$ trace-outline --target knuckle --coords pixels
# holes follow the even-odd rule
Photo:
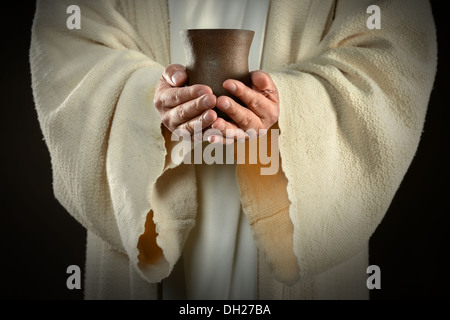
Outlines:
[[[155,106],[157,110],[161,110],[163,108],[163,104],[159,94],[156,94],[153,101],[154,105]]]
[[[176,112],[179,120],[182,121],[184,119],[185,115],[185,109],[183,105],[179,105],[177,108]]]
[[[271,120],[272,124],[276,122],[278,120],[280,111],[279,110],[278,108],[273,108],[275,109],[272,109],[269,115],[270,115],[269,118]]]
[[[180,90],[175,90],[173,94],[171,96],[171,100],[174,106],[175,105],[179,105],[181,101],[180,94]]]
[[[247,100],[249,105],[250,106],[251,106],[256,109],[259,107],[260,103],[260,99],[257,97],[253,95],[250,95],[250,93]]]
[[[186,130],[191,135],[195,134],[194,133],[193,125],[193,121],[189,121],[189,122],[184,123],[179,127],[183,130]]]
[[[279,109],[277,109],[274,111],[274,115],[273,116],[275,121],[277,121],[279,117],[280,113]]]
[[[249,127],[252,121],[251,117],[249,116],[251,115],[245,114],[243,117],[241,122],[242,126],[246,128]]]
[[[167,128],[171,128],[170,124],[171,124],[170,118],[168,114],[169,113],[164,113],[161,117],[161,121]]]

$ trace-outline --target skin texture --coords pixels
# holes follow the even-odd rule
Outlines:
[[[160,79],[155,93],[154,104],[160,114],[162,122],[166,128],[172,132],[177,129],[185,129],[194,135],[194,125],[200,121],[202,129],[212,128],[221,133],[208,136],[208,141],[212,143],[231,143],[235,140],[248,138],[247,130],[252,129],[261,135],[277,122],[279,114],[279,98],[278,91],[269,74],[263,71],[254,71],[250,73],[252,84],[251,89],[238,80],[228,79],[223,84],[224,89],[241,100],[248,108],[243,107],[228,97],[224,96],[216,97],[208,86],[200,85],[184,86],[187,80],[187,74],[184,66],[176,64],[167,66]],[[214,107],[226,113],[233,121],[227,121],[217,116]]]

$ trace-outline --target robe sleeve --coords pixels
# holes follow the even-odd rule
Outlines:
[[[139,237],[143,234],[147,215],[152,219],[151,199],[154,185],[164,170],[166,153],[165,140],[162,134],[160,118],[152,102],[157,82],[169,61],[168,20],[167,10],[161,10],[166,3],[159,1],[138,2],[116,1],[38,1],[32,32],[30,59],[34,97],[40,125],[51,156],[54,194],[59,201],[75,219],[115,249],[128,255],[132,263],[140,270],[138,245]],[[166,259],[156,259],[151,266],[142,272],[149,281],[156,282],[166,275],[169,267]],[[80,8],[80,29],[68,29],[66,22],[74,12],[66,9],[74,4]],[[148,230],[149,237],[154,238],[156,230]],[[147,228],[156,228],[151,223],[147,223]]]
[[[300,277],[314,275],[335,266],[356,254],[366,246],[371,236],[383,218],[415,154],[420,138],[436,71],[437,55],[435,27],[428,1],[393,1],[337,1],[333,21],[322,37],[305,57],[296,59],[280,70],[270,72],[280,94],[279,143],[283,171],[287,179],[287,192],[290,202],[289,215],[293,225],[293,249],[300,271]],[[378,5],[381,11],[381,29],[369,29],[365,24],[370,15],[365,11],[370,4]]]

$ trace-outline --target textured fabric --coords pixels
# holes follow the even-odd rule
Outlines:
[[[353,293],[335,289],[343,286],[350,266],[359,273],[353,279],[362,297],[367,297],[364,278],[368,241],[383,217],[417,149],[436,70],[436,36],[429,2],[420,0],[414,1],[389,0],[383,1],[271,1],[261,67],[270,73],[280,93],[279,146],[282,169],[272,178],[285,189],[268,188],[264,176],[250,177],[255,172],[237,171],[243,207],[259,250],[259,297],[292,298],[317,298],[324,280],[328,298],[356,297]],[[167,3],[162,1],[76,1],[82,12],[81,30],[68,30],[66,8],[75,1],[53,1],[38,1],[30,51],[33,91],[40,124],[51,156],[55,196],[68,211],[93,234],[90,244],[104,249],[111,258],[127,258],[130,265],[146,282],[157,283],[168,276],[180,257],[197,212],[195,171],[193,165],[179,163],[168,156],[176,143],[168,142],[153,103],[154,90],[164,67],[169,64],[169,24]],[[161,250],[149,259],[139,259],[138,241],[144,231],[147,215],[156,228],[156,244]],[[366,25],[368,5],[377,4],[382,12],[381,29],[369,30]],[[102,266],[103,260],[88,257],[87,270],[109,271]],[[260,208],[259,199],[274,198],[272,208]],[[114,293],[94,296],[106,298]]]
[[[208,165],[196,165],[199,196],[198,198],[199,206],[196,223],[190,234],[183,253],[186,282],[187,299],[255,299],[257,290],[257,249],[252,236],[249,224],[241,209],[239,193],[235,176],[235,166],[218,164]],[[242,286],[243,291],[238,290]]]
[[[280,115],[278,123],[281,130],[279,142],[283,171],[288,181],[287,190],[290,202],[289,215],[294,226],[293,236],[294,252],[298,262],[301,278],[320,273],[348,259],[365,248],[370,237],[382,219],[413,158],[420,139],[429,98],[436,70],[436,42],[434,25],[429,4],[425,1],[410,1],[407,6],[403,1],[337,1],[333,23],[325,31],[327,18],[330,14],[323,1],[310,2],[306,24],[299,37],[300,46],[285,46],[283,30],[293,26],[287,17],[291,11],[298,12],[300,8],[291,7],[275,2],[267,30],[264,69],[270,71],[280,93]],[[370,30],[366,28],[367,9],[370,4],[378,4],[382,13],[382,28]],[[268,240],[268,252],[276,251]]]

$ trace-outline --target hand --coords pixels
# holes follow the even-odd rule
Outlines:
[[[161,120],[165,127],[172,132],[178,129],[186,129],[192,136],[194,133],[194,125],[200,123],[202,129],[209,127],[217,118],[217,113],[211,108],[215,107],[217,100],[210,87],[203,85],[184,86],[187,80],[187,74],[184,65],[173,64],[166,67],[158,83],[155,93],[154,104],[160,115]]]
[[[223,84],[224,89],[241,100],[248,108],[242,106],[229,97],[221,96],[217,99],[217,107],[231,118],[234,122],[228,122],[221,118],[217,118],[211,127],[220,131],[223,136],[215,135],[208,137],[208,142],[214,142],[231,143],[235,140],[249,137],[247,130],[254,129],[256,134],[265,134],[270,127],[278,121],[279,113],[279,97],[277,88],[269,74],[263,71],[254,71],[250,73],[252,82],[252,88],[247,87],[246,85],[239,81],[231,79],[226,80]]]

